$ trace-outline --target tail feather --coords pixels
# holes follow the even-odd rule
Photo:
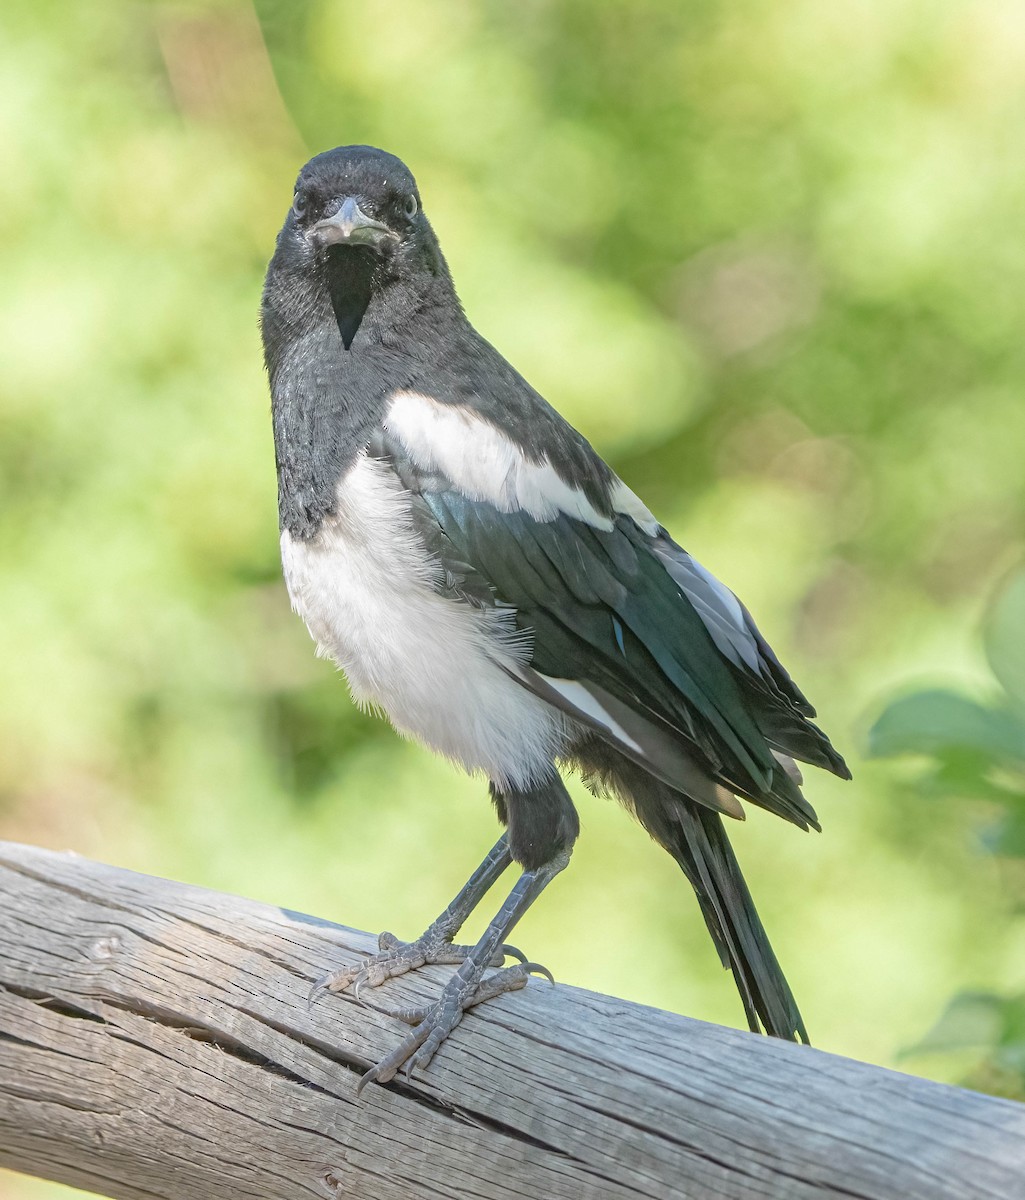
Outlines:
[[[752,1032],[762,1031],[785,1040],[809,1042],[807,1032],[793,995],[766,934],[719,815],[689,802],[672,797],[677,835],[663,842],[694,887],[701,910],[724,965],[732,970]]]
[[[808,1035],[794,997],[771,946],[718,813],[691,801],[606,745],[593,741],[580,749],[578,762],[584,767],[585,781],[593,790],[614,793],[631,809],[649,834],[673,856],[694,889],[707,926],[724,965],[733,972],[751,1030],[787,1040],[808,1042]]]

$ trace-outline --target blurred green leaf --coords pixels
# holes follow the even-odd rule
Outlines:
[[[985,645],[988,659],[994,673],[1015,703],[1025,711],[1025,570],[1016,574],[998,596],[988,619],[985,630]]]
[[[931,1055],[955,1056],[971,1064],[964,1081],[966,1085],[1016,1099],[1025,1099],[1025,995],[1003,996],[987,992],[964,992],[955,996],[925,1037],[901,1053],[902,1060]]]
[[[964,1049],[991,1048],[1001,1043],[1005,1035],[1007,1010],[1014,1004],[1021,1006],[1025,1003],[1020,999],[1014,1001],[989,993],[964,992],[954,997],[933,1026],[920,1041],[905,1051],[906,1056]]]
[[[1016,714],[985,706],[951,691],[930,689],[895,701],[886,708],[869,731],[869,752],[876,757],[909,754],[943,755],[956,750],[975,752],[985,759],[1014,761],[1025,760],[1025,723]]]
[[[1025,858],[1025,797],[1005,791],[1000,798],[1006,806],[1001,818],[983,830],[980,836],[980,844],[988,852],[1010,858]]]
[[[922,691],[890,703],[869,731],[869,747],[876,757],[915,754],[929,756],[933,763],[914,785],[921,795],[931,798],[956,795],[995,805],[1000,817],[989,822],[976,842],[988,853],[1001,856],[1008,868],[1025,857],[1025,706],[1019,704],[1025,694],[1025,572],[1020,572],[999,592],[984,629],[987,656],[998,682],[1006,689],[1007,697],[988,706],[949,690]],[[964,1060],[966,1054],[974,1063],[961,1078],[965,1085],[1018,1099],[1025,1099],[1025,996],[973,991],[956,994],[927,1035],[904,1054],[908,1057],[934,1054]],[[1011,869],[1004,889],[1011,910],[1014,874]]]

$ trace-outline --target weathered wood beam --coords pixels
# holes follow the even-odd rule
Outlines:
[[[1025,1107],[573,988],[537,983],[471,1012],[423,1076],[354,1095],[359,1076],[392,1045],[405,1028],[341,995],[307,1007],[310,984],[326,968],[371,950],[370,936],[301,914],[29,847],[0,843],[0,1165],[114,1197],[195,1200],[357,1197],[361,1200],[472,1197],[547,1200],[599,1197],[785,1198],[840,1197],[873,1200],[1018,1200],[1025,1195]],[[409,1004],[435,993],[448,968],[432,968],[388,985],[388,1001]]]

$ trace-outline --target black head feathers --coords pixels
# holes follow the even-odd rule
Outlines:
[[[408,168],[395,156],[368,146],[338,147],[318,155],[303,167],[297,179],[291,216],[298,229],[327,245],[369,245],[381,252],[393,251],[405,242],[414,241],[421,224],[419,195],[414,178]]]

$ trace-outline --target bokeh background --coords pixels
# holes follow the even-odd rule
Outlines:
[[[1025,11],[1017,0],[526,0],[168,2],[12,0],[0,8],[0,834],[409,936],[436,915],[496,835],[484,788],[351,707],[343,681],[314,652],[279,580],[272,443],[256,316],[261,277],[303,159],[340,142],[374,142],[411,163],[473,322],[588,436],[682,542],[744,598],[854,767],[852,785],[816,774],[808,785],[825,833],[807,836],[757,811],[734,835],[750,884],[819,1047],[1020,1097],[1025,1049],[1025,871],[1025,585],[1020,576],[1025,498]],[[572,866],[524,922],[516,939],[565,981],[728,1024],[743,1018],[679,871],[618,808],[580,794],[584,831]],[[58,1197],[64,1189],[0,1174],[0,1197]]]

